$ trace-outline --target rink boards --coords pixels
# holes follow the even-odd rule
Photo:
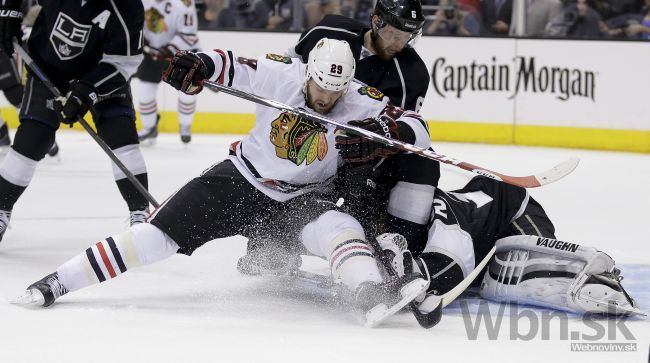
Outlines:
[[[430,122],[432,140],[569,147],[644,152],[650,152],[650,114],[647,110],[647,86],[650,82],[650,70],[647,66],[650,50],[646,43],[638,42],[436,37],[423,37],[416,46],[428,69],[430,78],[428,94],[420,113]],[[206,91],[199,95],[193,131],[197,133],[246,133],[253,125],[254,104],[228,96]],[[232,49],[236,56],[255,57],[269,52],[284,53],[300,35],[287,33],[223,32],[200,32],[201,43],[204,49],[218,48]],[[159,89],[159,109],[162,114],[161,131],[177,131],[176,100],[175,90],[166,86]],[[14,127],[17,121],[6,100],[1,97],[2,114]],[[132,82],[137,105],[138,79]]]

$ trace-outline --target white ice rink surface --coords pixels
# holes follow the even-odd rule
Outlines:
[[[57,137],[61,147],[60,162],[48,157],[41,162],[32,183],[14,209],[10,228],[0,245],[0,362],[348,362],[578,362],[647,362],[649,353],[650,327],[647,319],[631,319],[624,323],[635,339],[626,341],[620,330],[612,329],[616,339],[600,338],[599,343],[626,342],[637,343],[637,352],[618,353],[570,352],[570,340],[560,340],[560,322],[550,321],[550,338],[544,339],[540,330],[531,341],[511,340],[511,314],[506,311],[497,340],[490,340],[483,325],[476,340],[470,340],[457,302],[447,309],[440,324],[429,331],[421,329],[409,314],[399,314],[377,329],[362,328],[352,315],[332,305],[327,299],[277,279],[244,277],[236,271],[236,259],[245,252],[244,238],[237,237],[209,242],[190,257],[178,255],[160,263],[131,271],[112,281],[66,295],[49,309],[25,309],[7,303],[29,284],[54,271],[58,265],[102,239],[125,228],[127,211],[114,183],[108,159],[85,133],[61,131]],[[555,223],[558,239],[595,246],[609,253],[623,269],[624,285],[646,311],[650,311],[650,155],[562,149],[436,143],[438,152],[513,175],[524,175],[544,170],[571,156],[581,157],[581,164],[572,175],[554,184],[531,191]],[[238,137],[197,135],[187,149],[181,145],[177,135],[161,135],[156,146],[143,148],[150,174],[150,191],[160,202],[190,178],[227,155],[227,145]],[[443,188],[461,187],[470,174],[443,166],[441,184]],[[593,336],[596,332],[577,317],[569,315],[568,329]],[[519,334],[526,335],[529,319],[518,319]],[[322,269],[321,261],[308,260],[304,263],[312,269]],[[475,310],[478,301],[473,298],[468,306]]]

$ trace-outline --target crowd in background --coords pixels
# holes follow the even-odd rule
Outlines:
[[[421,0],[427,21],[423,28],[423,35],[469,35],[510,36],[520,34],[532,37],[604,38],[623,39],[650,39],[650,0],[437,0]],[[197,0],[197,9],[199,13],[199,28],[204,30],[225,29],[253,29],[287,31],[301,31],[315,25],[327,14],[340,14],[368,24],[374,5],[374,0]],[[524,5],[525,25],[520,33],[515,32],[518,11],[517,7]]]

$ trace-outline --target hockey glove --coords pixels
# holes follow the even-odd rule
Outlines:
[[[83,117],[88,111],[93,104],[97,102],[97,95],[95,89],[88,83],[84,81],[74,81],[71,85],[66,97],[60,97],[54,100],[54,110],[62,123],[72,125],[79,117]]]
[[[21,27],[23,16],[21,9],[22,0],[6,0],[1,2],[0,3],[0,47],[7,55],[12,55],[14,51],[13,44],[13,39],[16,38],[18,42],[21,42],[22,36],[22,31]]]
[[[350,135],[344,132],[337,132],[336,140],[336,148],[339,149],[339,153],[345,162],[366,162],[371,161],[378,157],[386,157],[398,153],[399,149],[380,143],[371,140],[360,136]],[[391,139],[400,140],[397,123],[389,117],[385,116],[349,121],[348,125],[358,127],[381,135]]]
[[[195,53],[188,51],[180,51],[172,58],[168,67],[164,72],[162,76],[162,80],[178,90],[189,95],[193,95],[199,93],[203,88],[203,81],[208,78],[210,74],[214,73],[214,65],[211,59],[207,55],[199,53]]]

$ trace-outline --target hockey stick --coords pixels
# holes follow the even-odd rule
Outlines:
[[[431,300],[431,308],[426,311],[420,310],[413,300],[408,305],[409,309],[412,313],[420,326],[426,329],[430,329],[431,328],[440,322],[442,315],[442,300],[441,298],[436,306]],[[388,257],[375,238],[369,238],[368,241],[369,244],[375,252],[375,254],[389,275],[393,277],[397,277],[397,272],[394,270]]]
[[[474,173],[513,185],[526,188],[537,187],[551,183],[564,177],[573,171],[578,166],[579,158],[571,158],[544,172],[527,176],[511,176],[500,173],[469,163],[452,158],[438,153],[396,140],[391,139],[369,131],[330,119],[326,117],[312,113],[300,108],[296,108],[282,103],[264,98],[256,95],[231,88],[212,81],[203,81],[203,85],[213,90],[217,90],[262,105],[275,108],[285,112],[323,124],[332,125],[349,132],[392,147],[444,163],[449,164]]]
[[[422,313],[427,313],[431,311],[435,311],[437,309],[447,307],[466,290],[480,273],[489,261],[494,256],[496,249],[495,245],[488,253],[468,276],[452,289],[446,293],[440,296],[434,295],[428,295],[418,306],[418,310]]]
[[[156,209],[160,206],[154,198],[118,158],[110,148],[98,135],[86,121],[82,117],[78,117],[76,121],[80,123],[87,132],[125,175],[134,186]],[[27,66],[49,90],[56,98],[63,96],[58,89],[41,70],[25,50],[14,39],[14,47],[16,51],[21,57]]]

